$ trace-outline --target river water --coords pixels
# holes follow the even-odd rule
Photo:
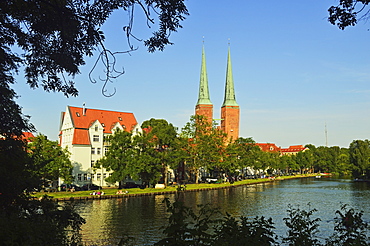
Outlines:
[[[290,205],[307,210],[314,208],[319,210],[313,214],[313,218],[320,218],[320,235],[325,238],[333,232],[335,213],[343,204],[347,204],[358,211],[364,211],[364,220],[370,222],[370,212],[368,208],[370,203],[370,184],[341,179],[323,178],[319,179],[311,178],[306,178],[271,182],[253,185],[241,186],[233,188],[184,193],[183,199],[186,206],[196,209],[196,205],[209,203],[218,208],[224,213],[228,213],[234,216],[243,216],[253,218],[257,216],[271,217],[276,228],[275,232],[281,236],[287,231],[282,218],[287,217],[287,210]],[[150,245],[162,238],[162,226],[167,223],[168,214],[163,201],[165,197],[173,201],[175,197],[174,193],[167,195],[159,195],[101,200],[93,200],[77,202],[76,206],[79,213],[86,219],[86,224],[82,228],[82,234],[83,242],[87,245],[116,245],[120,238],[127,236],[134,237],[134,245]]]

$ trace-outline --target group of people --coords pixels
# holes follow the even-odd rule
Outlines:
[[[128,193],[127,189],[126,191],[119,190],[115,193],[118,194],[128,194]]]
[[[94,192],[90,193],[90,195],[104,195],[104,191],[92,191]]]

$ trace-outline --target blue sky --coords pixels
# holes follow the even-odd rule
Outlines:
[[[337,1],[332,0],[316,1],[295,1],[291,0],[275,1],[251,1],[189,0],[185,2],[191,15],[183,22],[183,28],[172,34],[171,39],[174,45],[167,47],[164,52],[148,53],[142,42],[132,41],[138,50],[129,54],[120,55],[118,59],[119,67],[124,67],[126,73],[109,86],[110,91],[116,88],[117,92],[113,97],[107,98],[101,94],[102,83],[92,84],[88,78],[88,73],[97,57],[88,58],[85,66],[81,67],[81,74],[75,77],[75,82],[80,92],[77,98],[65,98],[62,94],[45,92],[41,89],[30,90],[20,74],[17,84],[13,87],[21,97],[17,101],[23,108],[23,113],[31,116],[31,121],[40,133],[47,135],[51,139],[57,140],[61,112],[65,110],[67,105],[80,106],[85,102],[88,108],[107,109],[134,113],[139,123],[152,118],[164,119],[181,129],[193,113],[197,101],[201,62],[201,52],[204,38],[210,94],[214,107],[214,118],[220,118],[220,108],[223,101],[228,43],[230,38],[230,45],[237,102],[240,106],[240,137],[252,137],[255,141],[263,143],[269,142],[284,147],[301,144],[312,144],[323,147],[326,143],[325,130],[326,123],[328,145],[346,147],[355,139],[368,139],[370,135],[370,65],[369,55],[370,23],[361,22],[356,26],[342,31],[327,22],[327,9]],[[106,46],[114,51],[123,51],[129,49],[122,28],[127,23],[128,15],[119,11],[103,27],[107,39]],[[133,32],[138,38],[147,39],[153,30],[147,28],[137,7]],[[99,76],[98,71],[102,71],[100,65],[94,76]]]

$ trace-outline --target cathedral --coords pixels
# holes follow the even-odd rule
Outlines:
[[[239,106],[236,101],[235,94],[233,78],[232,73],[232,69],[230,51],[230,47],[228,48],[227,65],[226,75],[225,90],[224,99],[223,103],[221,107],[221,130],[225,132],[230,140],[235,140],[239,138],[239,129],[240,113]],[[213,105],[210,99],[210,95],[209,91],[207,74],[205,53],[203,44],[202,51],[202,57],[200,79],[198,100],[195,109],[195,114],[205,116],[208,120],[213,121]]]

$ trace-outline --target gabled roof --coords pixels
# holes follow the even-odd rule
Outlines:
[[[21,139],[24,140],[28,141],[26,142],[31,142],[33,141],[32,138],[36,137],[32,134],[34,133],[28,132],[23,132],[22,135]]]
[[[121,112],[105,110],[93,109],[76,107],[68,106],[74,128],[81,129],[87,129],[97,120],[103,125],[104,129],[104,133],[112,133],[112,128],[117,122],[124,127],[127,131],[131,131],[137,124],[136,118],[133,113]]]
[[[74,131],[72,143],[74,146],[74,144],[85,145],[90,145],[90,140],[89,133],[87,129],[74,129]]]
[[[128,132],[132,131],[137,124],[136,118],[133,113],[121,112],[105,110],[84,108],[78,107],[68,106],[67,109],[70,115],[74,130],[72,144],[85,145],[90,145],[91,143],[89,135],[89,128],[97,121],[103,126],[104,130],[103,132],[107,134],[111,134],[113,127],[119,124]],[[62,117],[63,116],[67,115],[62,113]]]
[[[276,146],[276,144],[272,143],[257,143],[254,145],[256,145],[260,147],[262,151],[267,152],[278,152],[280,151],[280,147]]]

